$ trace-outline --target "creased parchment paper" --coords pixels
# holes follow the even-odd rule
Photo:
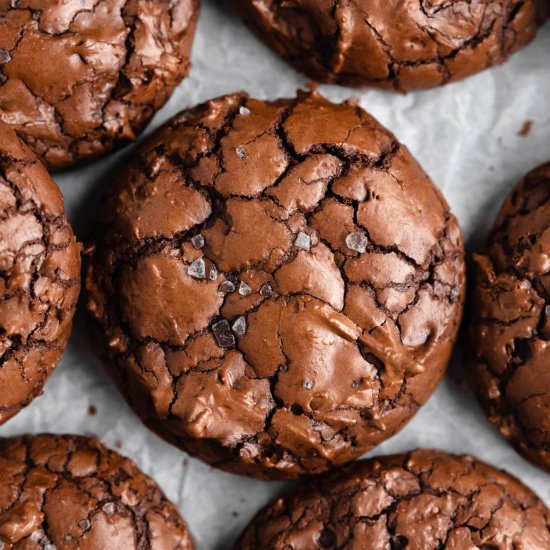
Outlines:
[[[402,96],[381,92],[322,86],[319,91],[336,101],[359,97],[362,105],[398,136],[410,149],[443,192],[462,226],[469,252],[480,248],[499,205],[515,182],[537,164],[550,160],[550,23],[543,28],[535,42],[515,55],[506,65],[443,88]],[[125,404],[105,374],[89,343],[82,300],[72,338],[64,357],[46,386],[45,394],[0,429],[0,436],[26,432],[71,432],[98,435],[106,444],[133,458],[144,471],[155,478],[171,500],[175,501],[189,524],[199,550],[227,549],[254,513],[281,490],[284,484],[251,480],[216,471],[167,444],[147,430]],[[180,110],[218,95],[244,89],[257,98],[290,97],[307,81],[251,36],[223,1],[204,0],[192,58],[193,70],[151,124],[149,132]],[[550,504],[550,476],[521,459],[487,422],[464,380],[463,341],[459,341],[449,373],[424,408],[403,431],[370,454],[385,454],[423,446],[470,453],[518,476]],[[94,203],[114,178],[113,170],[132,152],[130,148],[79,170],[54,175],[65,196],[67,212],[80,240],[84,240],[90,229]],[[527,120],[533,121],[532,129],[526,137],[518,135]],[[89,413],[90,405],[98,409],[95,415]]]

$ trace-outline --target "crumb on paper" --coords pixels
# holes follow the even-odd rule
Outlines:
[[[89,415],[94,416],[97,414],[97,409],[94,405],[90,405],[88,409],[88,411]]]
[[[526,120],[518,133],[519,136],[523,137],[527,137],[531,131],[534,123],[533,120]]]

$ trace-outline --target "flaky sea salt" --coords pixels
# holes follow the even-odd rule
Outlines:
[[[201,257],[189,265],[188,270],[188,274],[192,277],[198,279],[204,279],[206,276],[206,268],[204,260]]]
[[[213,265],[212,265],[209,272],[209,279],[213,281],[217,279],[218,275],[218,271],[216,267]]]
[[[248,157],[248,156],[243,146],[237,146],[235,150],[237,154],[242,160],[246,160]]]
[[[251,288],[245,282],[241,282],[239,286],[239,288],[238,292],[243,296],[247,296],[251,294]]]
[[[231,293],[235,291],[235,286],[231,281],[227,280],[226,280],[222,282],[218,288],[219,291],[222,292],[227,293]]]
[[[239,110],[239,113],[243,116],[249,116],[251,113],[250,109],[246,108],[248,107],[241,106]]]
[[[108,502],[103,505],[102,510],[108,515],[113,515],[115,512],[115,504],[112,502]]]
[[[261,287],[260,291],[260,295],[264,297],[270,296],[273,292],[273,289],[271,285],[269,284],[265,284]]]
[[[193,246],[197,249],[201,249],[205,244],[205,239],[203,235],[201,234],[197,234],[191,238],[191,242]]]
[[[363,254],[366,250],[366,246],[368,241],[365,235],[359,232],[351,232],[346,238],[346,244],[349,249],[356,251]]]
[[[311,240],[310,236],[306,233],[302,231],[298,233],[298,234],[295,241],[295,246],[304,250],[309,251],[311,246]]]
[[[242,336],[246,333],[247,327],[247,323],[245,317],[241,316],[241,317],[237,318],[233,324],[232,327],[234,333],[240,336]]]
[[[303,383],[303,387],[307,390],[311,390],[313,387],[313,381],[309,379],[305,379]]]

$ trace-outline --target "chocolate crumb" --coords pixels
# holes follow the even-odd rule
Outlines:
[[[523,137],[527,137],[531,131],[534,123],[532,120],[526,120],[521,128],[518,133],[519,136]]]

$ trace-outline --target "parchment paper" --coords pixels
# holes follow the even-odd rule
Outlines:
[[[550,24],[546,25],[534,43],[517,54],[505,65],[444,88],[402,96],[376,91],[359,92],[353,89],[322,86],[320,91],[337,102],[350,97],[361,97],[361,104],[399,137],[411,150],[444,193],[460,223],[470,252],[482,245],[489,226],[509,189],[530,169],[550,158]],[[281,490],[284,484],[251,480],[216,471],[167,444],[147,430],[127,406],[104,373],[89,344],[82,301],[69,347],[46,387],[45,394],[0,429],[0,436],[26,432],[70,432],[99,435],[106,444],[133,458],[144,471],[155,478],[170,498],[177,503],[191,529],[199,550],[227,549],[254,513]],[[180,110],[219,95],[243,89],[258,98],[290,97],[307,79],[296,73],[248,32],[223,1],[204,0],[192,58],[192,72],[152,122],[149,131]],[[523,461],[487,422],[464,381],[463,340],[458,344],[450,371],[428,403],[402,432],[369,454],[385,454],[422,446],[471,453],[520,477],[550,504],[550,476]],[[69,217],[81,241],[86,238],[96,199],[113,180],[113,170],[132,150],[127,149],[84,168],[54,176],[64,193]],[[518,135],[526,120],[533,120],[532,129],[526,138]],[[95,415],[88,413],[91,405],[98,409]]]

